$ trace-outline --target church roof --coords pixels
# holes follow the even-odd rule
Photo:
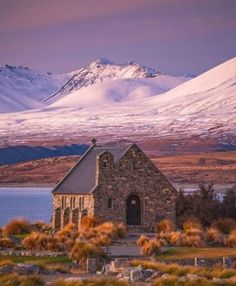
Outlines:
[[[76,164],[56,186],[53,191],[54,194],[87,194],[93,190],[96,186],[96,159],[98,155],[106,151],[110,152],[114,157],[114,162],[117,163],[126,150],[126,148],[100,147],[101,146],[92,145],[84,154],[79,160]]]

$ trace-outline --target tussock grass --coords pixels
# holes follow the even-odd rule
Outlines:
[[[236,269],[226,269],[222,267],[217,267],[207,268],[203,267],[183,266],[175,264],[167,264],[156,262],[145,261],[139,260],[135,260],[131,262],[133,266],[136,266],[141,265],[145,268],[149,268],[157,270],[163,273],[164,274],[169,274],[174,275],[177,277],[185,276],[187,274],[195,274],[204,277],[208,279],[212,279],[214,277],[223,279],[224,278],[230,278],[236,276]]]
[[[15,245],[16,244],[9,239],[5,237],[2,238],[0,238],[0,250],[4,250],[6,249],[13,248]]]
[[[222,219],[217,219],[213,224],[214,227],[216,228],[221,232],[225,234],[228,234],[235,229],[236,229],[236,221],[234,219],[230,218],[220,218]]]
[[[167,219],[165,219],[161,221],[157,224],[156,223],[155,230],[157,233],[164,232],[170,232],[174,231],[174,226],[172,221]]]
[[[55,251],[60,250],[59,242],[58,242],[57,238],[56,238],[51,235],[47,235],[43,233],[37,232],[33,232],[23,239],[22,244],[27,250],[48,250]]]
[[[45,284],[45,283],[39,276],[33,275],[25,276],[21,276],[15,273],[7,275],[1,276],[0,277],[0,285],[3,286],[44,286]]]
[[[21,218],[23,219],[15,219],[11,220],[8,224],[4,226],[3,231],[3,235],[7,236],[21,234],[30,233],[31,229],[31,228],[30,224],[28,220]]]
[[[231,231],[228,237],[225,241],[225,245],[229,247],[236,248],[236,229],[232,231]]]

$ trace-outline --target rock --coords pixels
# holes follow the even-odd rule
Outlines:
[[[10,274],[12,271],[14,266],[12,265],[3,265],[5,266],[1,266],[0,269],[0,274],[6,275],[4,274]]]
[[[160,276],[162,277],[160,278],[167,279],[171,277],[171,275],[169,274],[164,274]]]
[[[143,270],[142,269],[141,267],[127,267],[123,269],[122,274],[123,277],[126,277],[130,279],[131,275],[131,271],[139,269],[139,270]]]
[[[213,277],[212,280],[213,282],[219,284],[223,284],[224,280],[220,278]]]
[[[187,279],[192,280],[198,280],[199,278],[199,276],[195,274],[191,274],[189,273],[186,275]]]
[[[123,277],[122,273],[120,273],[115,277],[118,279],[124,278]]]
[[[162,273],[158,271],[154,271],[153,269],[154,273],[152,273],[152,275],[146,278],[145,281],[146,282],[151,282],[155,279],[159,277],[161,277]]]
[[[179,282],[186,282],[187,278],[186,280],[186,276],[183,276],[179,278]]]
[[[36,265],[32,264],[18,264],[14,266],[12,272],[16,273],[20,275],[37,274],[40,272],[40,268]]]
[[[132,282],[143,281],[143,271],[140,269],[133,269],[135,270],[131,270],[130,273],[130,278]]]

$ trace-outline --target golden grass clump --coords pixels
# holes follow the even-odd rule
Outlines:
[[[233,230],[233,232],[232,230],[225,241],[225,245],[228,247],[230,247],[235,248],[236,246],[236,230]]]
[[[37,232],[33,232],[23,239],[22,244],[27,250],[47,250],[56,251],[60,250],[60,248],[59,243],[57,239],[51,235],[47,235],[43,233]]]
[[[182,244],[182,235],[180,231],[172,231],[174,232],[170,232],[167,237],[167,240],[169,244],[176,246],[181,246]]]
[[[202,228],[202,226],[198,219],[193,217],[194,218],[189,218],[184,221],[183,224],[183,231],[185,232],[189,229],[197,229],[201,230]]]
[[[92,216],[85,216],[81,219],[80,228],[83,231],[90,230],[88,229],[93,228],[95,227],[99,224],[99,220],[96,217]]]
[[[1,238],[0,239],[0,249],[2,250],[7,249],[14,248],[15,244],[14,242],[9,239],[5,237]]]
[[[155,230],[158,233],[162,232],[166,233],[174,231],[174,226],[172,221],[167,219],[165,219],[161,221],[157,224],[156,223]]]
[[[137,241],[136,242],[136,243],[138,247],[142,247],[144,244],[150,240],[147,236],[143,235],[141,235]]]
[[[8,265],[14,265],[15,264],[12,260],[8,259],[4,259],[0,261],[0,267]]]
[[[223,242],[223,238],[222,235],[218,229],[214,227],[209,227],[211,228],[207,228],[205,235],[207,241],[211,243],[214,242],[212,243],[221,244]]]
[[[160,252],[161,244],[157,239],[151,239],[143,235],[136,241],[137,246],[141,249],[140,250],[141,255],[148,256],[148,257],[156,255]]]
[[[13,219],[13,220],[9,222],[6,226],[4,226],[3,230],[3,234],[6,236],[21,234],[23,234],[30,233],[31,229],[31,227],[29,221],[25,219]]]
[[[234,219],[230,218],[220,218],[222,219],[217,219],[213,224],[214,227],[218,229],[221,233],[228,234],[233,230],[236,229],[236,221]]]
[[[97,246],[94,244],[86,242],[77,242],[72,248],[69,253],[69,257],[74,261],[75,261],[80,264],[81,268],[84,268],[86,264],[87,259],[90,257],[100,257],[100,256],[102,253],[101,249]]]
[[[21,276],[15,273],[12,274],[0,276],[0,285],[3,286],[44,286],[45,284],[45,283],[39,276],[35,275],[33,275]]]

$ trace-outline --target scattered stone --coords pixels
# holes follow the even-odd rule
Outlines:
[[[143,273],[142,269],[133,269],[135,270],[131,270],[130,273],[130,278],[132,282],[143,281]]]
[[[186,282],[187,279],[186,276],[183,276],[179,278],[179,282]]]
[[[187,279],[194,281],[192,280],[198,280],[199,278],[199,276],[195,274],[188,273],[188,274],[186,275]]]
[[[20,264],[22,263],[15,265],[12,270],[12,272],[16,273],[20,275],[37,274],[39,274],[40,270],[40,269],[37,265],[31,264]]]
[[[224,280],[220,278],[213,277],[212,280],[213,282],[219,284],[217,283],[222,284],[223,284]]]
[[[166,279],[170,278],[171,276],[171,275],[166,273],[166,274],[161,275],[161,278]]]

